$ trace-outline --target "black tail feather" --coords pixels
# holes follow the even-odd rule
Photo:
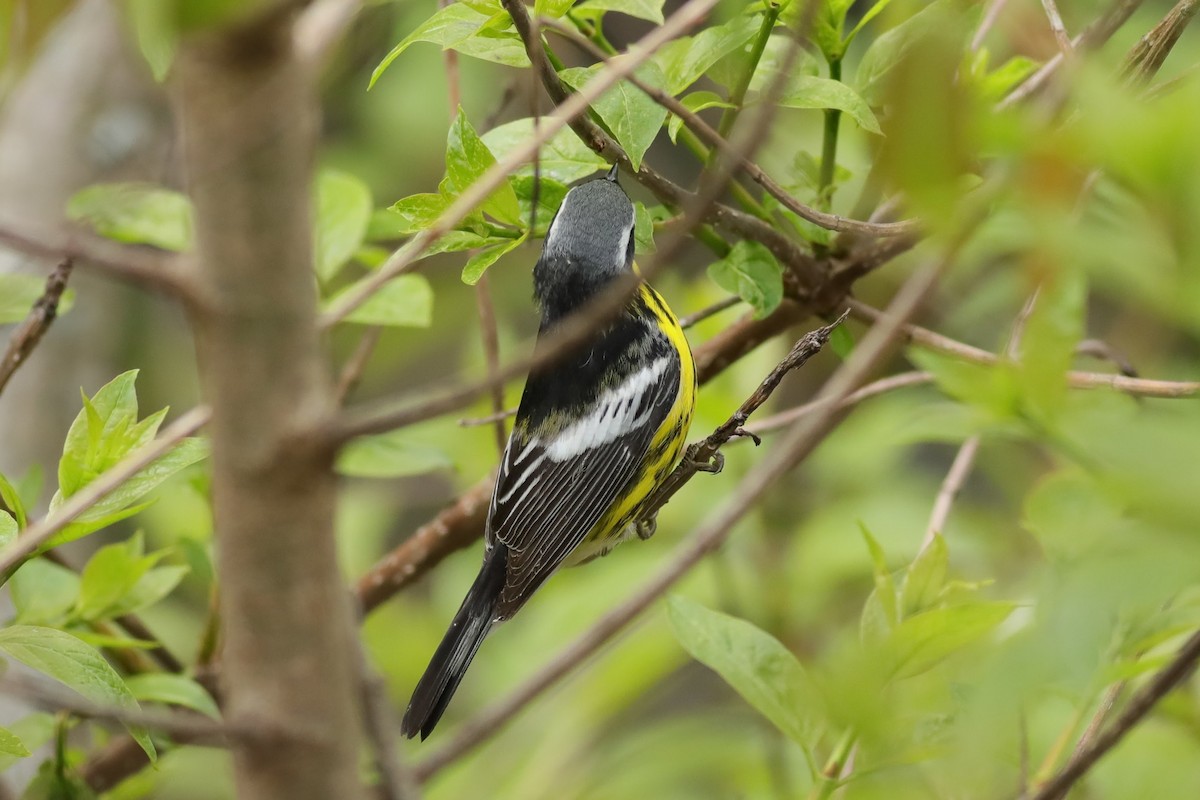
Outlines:
[[[495,609],[505,578],[506,553],[503,545],[499,545],[487,555],[478,575],[414,691],[401,725],[402,734],[411,738],[419,733],[422,741],[428,736],[440,719],[485,637],[494,623]]]

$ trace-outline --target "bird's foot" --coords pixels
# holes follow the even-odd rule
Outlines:
[[[638,520],[635,524],[635,529],[637,537],[644,541],[652,537],[656,531],[657,525],[656,516],[646,519]]]

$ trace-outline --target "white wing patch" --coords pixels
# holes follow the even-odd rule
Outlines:
[[[672,356],[666,356],[655,361],[627,378],[624,382],[601,395],[590,414],[569,426],[548,443],[545,452],[550,459],[557,462],[567,461],[593,448],[614,441],[643,425],[654,415],[654,405],[644,408],[642,401],[648,391],[652,391],[663,374],[672,363]]]

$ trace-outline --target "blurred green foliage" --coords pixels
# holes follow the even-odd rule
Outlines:
[[[1035,298],[1012,353],[987,366],[914,345],[888,366],[928,370],[934,382],[869,399],[740,523],[732,538],[626,634],[480,748],[435,775],[428,798],[901,798],[1017,796],[1021,780],[1044,781],[1064,763],[1107,690],[1122,680],[1137,688],[1200,623],[1200,407],[1195,399],[1153,399],[1069,388],[1068,371],[1113,369],[1077,349],[1086,338],[1106,341],[1147,376],[1196,380],[1200,365],[1200,82],[1167,83],[1200,59],[1200,40],[1189,30],[1150,89],[1122,78],[1122,55],[1170,6],[1147,1],[1106,47],[1076,57],[1047,94],[1002,110],[995,104],[1057,51],[1039,5],[1016,6],[973,46],[986,3],[824,0],[816,9],[810,44],[788,77],[772,135],[755,159],[798,200],[863,219],[886,197],[898,194],[931,238],[857,284],[856,296],[881,305],[948,234],[973,229],[922,321],[949,337],[1002,354],[1029,298]],[[328,308],[533,131],[525,50],[499,0],[369,4],[324,77],[321,167],[314,182],[315,295]],[[37,557],[9,582],[15,610],[0,651],[106,704],[164,703],[215,715],[211,697],[187,676],[122,676],[100,656],[142,647],[106,624],[136,610],[185,662],[204,657],[212,588],[210,502],[199,443],[184,446],[76,523],[63,538],[114,530],[78,573]],[[385,326],[359,395],[420,397],[457,377],[485,374],[476,303],[480,292],[494,300],[502,355],[524,356],[537,321],[528,299],[537,245],[568,185],[606,166],[575,134],[564,130],[433,248],[415,273],[393,281],[330,333],[332,355],[343,362],[368,325]],[[730,445],[724,474],[700,477],[662,512],[656,537],[550,581],[521,615],[490,638],[430,745],[404,744],[402,758],[419,762],[457,724],[512,689],[657,571],[674,546],[727,499],[761,454],[743,442]],[[492,427],[462,424],[452,415],[357,442],[340,455],[339,550],[351,581],[497,463]],[[803,4],[792,0],[750,64],[766,4],[722,2],[708,25],[665,46],[638,74],[717,125],[742,77],[752,105],[777,71]],[[1200,796],[1200,698],[1193,683],[1176,693],[1088,776],[1081,798]],[[457,555],[366,618],[362,633],[400,710],[479,565],[475,548]],[[724,250],[691,245],[656,281],[681,316],[735,293],[745,305],[702,321],[688,333],[694,347],[723,331],[739,312],[767,315],[783,300],[785,268],[760,243],[729,241]],[[155,434],[164,412],[140,421],[132,371],[89,396],[66,440],[53,507]],[[190,209],[184,195],[140,183],[86,187],[67,211],[108,237],[178,250],[190,248]],[[690,186],[702,161],[685,146],[684,124],[625,82],[595,103],[595,117],[631,154]],[[182,746],[111,793],[116,799],[233,797],[224,754]],[[664,17],[658,0],[537,0],[535,10],[619,51]],[[701,390],[694,438],[722,423],[789,347],[783,338],[749,353]],[[154,3],[131,0],[125,10],[153,75],[168,79],[179,22]],[[959,444],[981,435],[978,461],[944,525],[922,546],[934,499]],[[776,394],[777,410],[804,402],[860,337],[856,327]],[[38,713],[0,729],[0,757],[7,766],[56,736],[55,720]],[[764,217],[817,254],[846,242],[763,196]],[[36,480],[0,479],[0,542],[27,527]],[[654,231],[676,213],[624,178],[638,209],[637,252],[652,252]],[[0,323],[20,320],[41,283],[0,276]],[[581,52],[548,33],[564,82],[579,88],[597,72]],[[1105,9],[1101,2],[1061,2],[1068,31],[1077,32]],[[39,781],[63,780],[84,755],[60,749]],[[446,50],[459,55],[454,108],[447,101]],[[825,159],[830,116],[854,120],[835,129],[836,164]],[[188,24],[213,24],[229,4],[217,3]],[[147,377],[179,354],[138,361]],[[462,417],[490,415],[491,401],[479,400]],[[520,382],[505,387],[505,405],[516,404]]]

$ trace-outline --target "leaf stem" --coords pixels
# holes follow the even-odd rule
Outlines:
[[[836,162],[838,135],[841,111],[836,109],[825,109],[825,114],[821,161],[819,177],[818,206],[827,212],[831,205]],[[841,81],[841,59],[834,59],[829,61],[830,79]]]
[[[841,784],[843,771],[857,740],[857,732],[852,728],[846,731],[836,745],[822,769],[817,781],[809,795],[809,800],[827,800]]]
[[[727,138],[740,112],[750,84],[781,11],[781,7],[775,3],[770,3],[763,18],[762,24],[753,42],[751,52],[743,70],[731,92],[729,100],[733,107],[724,110],[718,125],[718,132],[722,138]],[[715,149],[709,159],[709,167],[715,158]]]

